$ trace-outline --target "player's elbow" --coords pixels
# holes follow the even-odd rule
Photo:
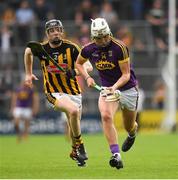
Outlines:
[[[124,79],[126,84],[130,79],[130,73],[126,73],[125,75],[124,73]]]
[[[31,55],[32,55],[32,52],[30,48],[28,46],[25,50],[25,54],[26,56]]]
[[[91,66],[89,67],[88,68],[87,66],[86,71],[89,72],[93,71],[93,67]]]
[[[80,64],[76,62],[75,66],[77,71],[81,71],[80,70],[81,65]]]
[[[91,63],[88,61],[86,61],[83,65],[84,69],[88,72],[89,72],[93,71],[93,67]]]

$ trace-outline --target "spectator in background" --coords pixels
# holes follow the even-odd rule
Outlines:
[[[146,16],[147,21],[149,22],[152,28],[153,35],[156,43],[157,48],[158,47],[163,47],[163,44],[161,43],[164,43],[163,38],[163,34],[165,30],[164,27],[165,23],[166,25],[166,20],[165,16],[166,18],[165,12],[163,6],[163,1],[161,0],[154,0],[152,6],[152,7],[148,12]]]
[[[90,32],[89,25],[86,23],[82,23],[79,27],[80,29],[77,33],[76,31],[74,35],[69,37],[69,38],[72,42],[76,42],[74,43],[81,45],[79,46],[84,46],[86,44],[90,42]]]
[[[6,66],[5,66],[3,70],[3,82],[6,88],[12,90],[12,87],[14,78],[13,69],[11,64],[10,64]]]
[[[124,2],[120,0],[115,1],[117,0],[113,1],[112,2],[112,3],[118,15],[120,20],[128,20],[132,19],[132,9],[131,4],[133,0],[124,0]]]
[[[13,25],[15,22],[16,17],[15,14],[14,10],[11,8],[9,7],[5,9],[2,15],[2,20],[3,24],[8,25]]]
[[[154,92],[155,90],[152,101],[153,107],[154,108],[158,109],[159,110],[163,110],[165,106],[165,101],[166,91],[166,87],[163,81],[159,80],[158,79],[155,83],[154,88]]]
[[[25,45],[28,40],[29,42],[30,26],[30,22],[31,24],[34,20],[34,17],[35,19],[34,13],[27,0],[23,0],[21,3],[19,8],[17,9],[16,14],[16,19],[18,26],[18,30],[19,42],[20,40],[19,44],[23,46],[24,45]]]
[[[116,38],[117,38],[122,41],[123,41],[125,45],[129,48],[133,45],[133,36],[131,32],[127,26],[123,26],[119,28],[118,29],[116,33]]]
[[[177,2],[176,13],[176,45],[178,48],[178,4]]]
[[[3,12],[6,7],[6,3],[5,0],[1,0],[0,3],[0,12]],[[0,17],[1,19],[1,14]]]
[[[0,69],[4,69],[7,66],[13,66],[13,61],[12,52],[10,50],[12,43],[12,33],[8,25],[4,24],[3,23],[2,28],[0,31],[0,40],[1,54]]]
[[[134,20],[142,20],[143,18],[144,4],[144,0],[133,0],[129,1],[131,2],[132,18]]]
[[[13,93],[11,105],[11,112],[13,116],[14,119],[13,120],[15,128],[15,130],[17,134],[17,142],[20,142],[24,137],[25,139],[28,137],[29,131],[30,121],[33,117],[35,115],[38,113],[39,105],[39,98],[37,92],[33,89],[30,88],[25,85],[24,81],[22,81],[20,85]],[[24,129],[23,131],[21,127],[23,121],[24,125]]]
[[[118,16],[116,12],[113,8],[112,4],[110,2],[106,1],[102,4],[101,10],[99,14],[99,16],[105,18],[108,23],[109,21],[109,23],[112,28],[116,28],[115,27],[118,22],[119,17]]]
[[[14,43],[14,35],[12,29],[14,27],[15,21],[15,12],[12,8],[8,7],[4,10],[4,11],[1,18],[2,18],[2,22],[0,30],[0,50],[1,54],[0,69],[6,69],[6,66],[13,67],[13,60],[12,53],[13,53],[10,49]]]
[[[85,23],[83,24],[81,24],[79,34],[79,43],[81,46],[85,46],[84,45],[89,43],[90,41],[90,32],[89,25]]]
[[[44,23],[46,20],[54,18],[54,12],[53,14],[52,9],[49,3],[46,2],[46,0],[35,0],[35,4],[33,9],[35,13],[36,17],[36,19],[39,23],[42,22]],[[44,25],[43,23],[42,25]]]
[[[17,9],[22,1],[23,0],[5,0],[6,2],[7,4],[8,2],[8,6],[13,7],[15,9]],[[32,0],[27,0],[30,1]],[[1,0],[1,1],[2,1],[3,0]]]
[[[121,28],[120,26],[116,32],[116,33],[115,37],[119,39],[125,43],[129,49],[132,48],[136,48],[138,50],[143,50],[145,48],[143,42],[137,37],[133,36],[133,35],[130,29],[125,25],[124,27],[124,24]]]
[[[38,40],[42,41],[43,37],[45,36],[43,28],[45,24],[45,21],[49,19],[53,19],[55,15],[54,14],[52,9],[49,3],[46,2],[46,0],[35,0],[35,3],[33,9],[35,14],[36,20],[38,24],[37,28]]]
[[[8,83],[6,78],[6,74],[2,74],[1,72],[0,79],[0,114],[7,114],[6,111],[7,106],[9,109],[9,104],[11,99],[12,93],[12,84],[10,84]]]
[[[92,3],[91,0],[83,0],[77,9],[76,8],[74,20],[76,25],[80,26],[84,21],[88,21],[92,18],[94,17],[95,13],[95,8]]]

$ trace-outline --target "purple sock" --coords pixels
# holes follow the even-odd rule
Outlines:
[[[119,147],[118,144],[112,144],[111,146],[110,144],[110,149],[112,153],[112,154],[121,152],[119,151]]]

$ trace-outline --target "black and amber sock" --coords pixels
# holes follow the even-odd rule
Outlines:
[[[75,150],[76,148],[76,146],[72,146],[72,150]]]
[[[76,142],[76,144],[83,144],[83,141],[81,135],[80,135],[76,137],[74,137],[74,138]]]

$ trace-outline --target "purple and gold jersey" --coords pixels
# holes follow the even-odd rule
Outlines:
[[[16,107],[24,107],[22,108],[30,107],[32,106],[33,94],[34,92],[31,88],[27,87],[19,87],[16,91],[17,99],[16,103]]]
[[[88,59],[93,64],[94,64],[97,69],[98,70],[102,86],[109,87],[115,84],[122,75],[122,73],[120,69],[119,64],[129,61],[129,53],[127,48],[122,42],[117,40],[113,38],[111,38],[111,40],[110,44],[106,47],[98,47],[95,43],[91,43],[83,47],[80,54],[84,59]],[[129,89],[137,85],[136,77],[133,70],[132,65],[130,68],[130,79],[124,86],[119,89],[121,91]]]

